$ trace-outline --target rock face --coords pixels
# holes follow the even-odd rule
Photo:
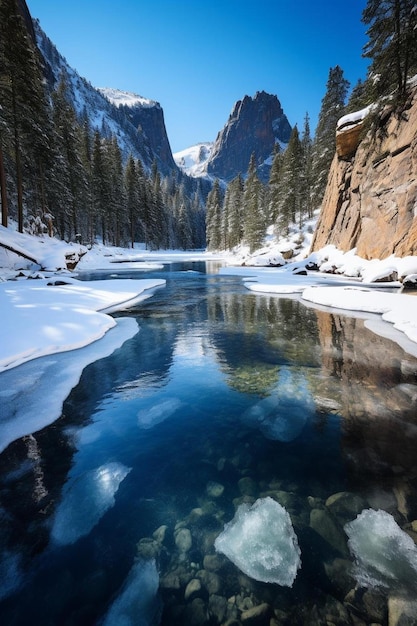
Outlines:
[[[332,162],[321,212],[312,244],[312,251],[317,250],[328,244],[332,244],[346,252],[356,247],[358,255],[366,259],[385,258],[392,254],[404,256],[417,254],[417,87],[414,87],[401,115],[387,107],[378,116],[376,131],[375,126],[361,135],[358,131],[367,124],[361,120],[357,126],[351,126],[337,133],[337,151]]]
[[[164,168],[170,170],[175,169],[175,165],[165,126],[163,110],[159,103],[154,102],[152,106],[144,106],[140,104],[124,108],[127,117],[135,129],[141,129],[147,141],[149,153],[156,155],[160,162],[164,164]]]
[[[277,97],[263,91],[256,93],[254,98],[247,96],[236,103],[223,130],[217,136],[207,169],[208,174],[224,180],[229,181],[240,173],[244,175],[247,171],[251,155],[255,153],[260,177],[266,180],[269,173],[270,165],[264,163],[271,157],[276,142],[288,143],[292,129]]]
[[[43,59],[43,68],[47,85],[51,93],[59,83],[63,75],[66,77],[66,86],[67,96],[78,115],[82,116],[86,112],[93,127],[105,136],[116,135],[124,160],[131,154],[136,158],[140,158],[145,168],[150,170],[154,161],[157,163],[158,169],[162,174],[167,175],[173,170],[177,170],[172,154],[165,126],[163,110],[160,103],[114,89],[96,89],[73,69],[68,64],[41,28],[39,22],[35,21],[33,25],[38,47]]]

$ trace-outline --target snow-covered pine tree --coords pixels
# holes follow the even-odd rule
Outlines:
[[[349,86],[349,82],[344,78],[343,71],[338,65],[333,68],[330,68],[326,88],[326,92],[322,100],[317,127],[313,144],[312,159],[312,208],[315,209],[320,207],[323,198],[331,163],[333,159],[335,151],[335,132],[338,119],[344,114],[344,110],[346,98]]]

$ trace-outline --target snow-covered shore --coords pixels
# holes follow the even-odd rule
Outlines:
[[[349,314],[380,314],[384,324],[367,324],[373,331],[397,342],[407,352],[417,357],[417,296],[417,291],[403,292],[402,285],[405,278],[417,279],[417,257],[398,258],[392,256],[386,259],[367,261],[357,256],[354,250],[344,254],[331,245],[320,251],[278,268],[270,267],[229,267],[221,269],[221,273],[240,275],[247,289],[254,292],[281,295],[297,294],[303,300],[318,306],[341,310]],[[384,281],[383,276],[395,276],[397,280]],[[313,272],[311,266],[316,268]],[[272,254],[274,260],[276,255]]]
[[[254,292],[299,297],[309,306],[344,310],[344,314],[367,317],[366,323],[373,332],[396,341],[407,352],[417,357],[417,297],[401,290],[403,278],[417,275],[417,257],[397,258],[369,261],[357,257],[354,250],[345,254],[330,246],[307,257],[308,237],[294,260],[280,267],[272,266],[282,262],[283,247],[291,247],[291,242],[270,243],[252,259],[243,249],[245,266],[240,265],[243,256],[197,252],[168,251],[151,253],[142,249],[119,249],[97,246],[85,253],[72,273],[64,269],[68,246],[55,240],[21,236],[0,227],[0,241],[9,240],[13,246],[19,246],[35,258],[41,258],[46,269],[41,270],[29,262],[0,248],[0,307],[2,318],[0,329],[0,452],[13,440],[49,424],[59,417],[64,400],[79,380],[83,370],[87,365],[110,354],[138,332],[139,326],[134,318],[112,317],[109,313],[129,308],[166,284],[164,280],[147,278],[147,272],[171,261],[224,261],[219,273],[240,275],[246,288]],[[77,272],[100,271],[117,270],[118,280],[90,281],[77,279]],[[121,271],[133,269],[143,272],[143,279],[119,279]],[[375,282],[389,274],[390,282]]]

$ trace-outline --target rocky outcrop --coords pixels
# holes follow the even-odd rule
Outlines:
[[[163,167],[159,168],[167,172],[176,167],[171,150],[165,126],[163,110],[159,103],[154,102],[152,106],[144,106],[139,104],[129,107],[123,107],[125,113],[134,128],[138,131],[142,131],[150,154],[152,159],[156,156]]]
[[[244,175],[247,171],[252,152],[254,153],[258,167],[258,172],[261,178],[267,180],[272,159],[271,158],[276,142],[288,143],[292,129],[277,97],[263,91],[256,93],[254,98],[247,96],[236,103],[223,130],[217,136],[207,169],[209,175],[228,181],[240,173]]]
[[[312,251],[317,250],[331,243],[344,252],[356,247],[358,255],[366,259],[385,258],[392,254],[404,256],[417,254],[417,87],[414,87],[405,106],[400,113],[387,105],[381,112],[369,114],[374,118],[372,122],[361,120],[337,132],[337,149],[331,167],[321,212],[312,244]],[[370,128],[366,133],[364,127]]]

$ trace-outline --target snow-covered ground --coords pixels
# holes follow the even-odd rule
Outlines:
[[[98,246],[88,251],[74,244],[69,245],[47,237],[33,237],[0,227],[0,244],[12,246],[39,260],[36,265],[0,247],[0,415],[2,422],[0,451],[15,439],[50,423],[59,417],[63,402],[88,364],[109,354],[138,332],[138,324],[133,318],[113,317],[108,313],[128,308],[151,295],[155,289],[164,287],[165,281],[147,278],[147,271],[161,268],[164,262],[184,260],[192,261],[222,259],[225,264],[220,273],[240,275],[245,285],[251,291],[272,294],[294,294],[314,306],[338,308],[359,315],[375,313],[382,317],[368,315],[367,325],[376,333],[393,339],[411,354],[417,356],[417,297],[400,290],[404,277],[417,275],[417,257],[397,258],[369,261],[359,258],[354,251],[344,254],[332,246],[308,256],[312,230],[311,225],[301,237],[296,231],[285,241],[276,242],[271,233],[264,248],[251,257],[247,249],[242,248],[232,255],[174,251],[150,252],[143,249],[121,249]],[[117,270],[118,276],[122,270],[136,269],[143,272],[143,278],[91,281],[77,280],[77,273],[64,269],[67,254],[77,255],[83,254],[76,271]],[[25,391],[37,388],[36,399],[31,395],[30,404],[26,404]],[[285,266],[283,256],[291,249],[297,253]],[[44,416],[45,397],[48,393],[53,400]],[[391,274],[391,282],[374,282]],[[18,423],[15,418],[16,411],[23,417]]]

